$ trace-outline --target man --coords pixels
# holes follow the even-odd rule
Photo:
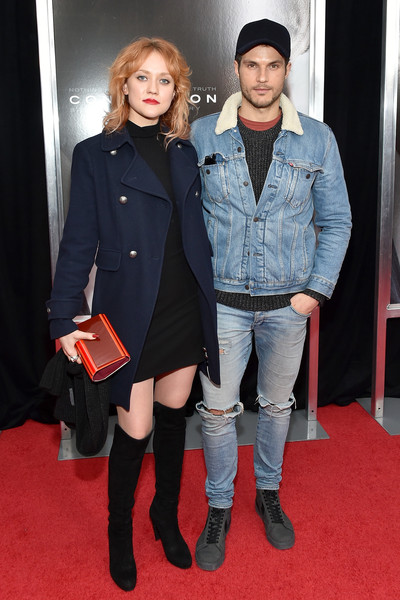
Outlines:
[[[242,90],[226,100],[221,113],[199,118],[193,125],[193,139],[198,155],[202,178],[204,215],[213,252],[214,282],[218,305],[218,330],[220,350],[221,386],[215,386],[202,375],[204,400],[196,406],[202,418],[203,447],[207,469],[206,493],[210,501],[206,525],[196,545],[196,562],[204,570],[215,570],[223,563],[225,555],[225,538],[230,526],[237,461],[236,417],[244,411],[239,396],[239,387],[251,350],[253,336],[259,364],[257,387],[259,409],[254,454],[256,485],[256,510],[264,524],[267,540],[277,549],[292,548],[295,538],[292,524],[281,508],[279,494],[284,448],[294,399],[292,391],[299,369],[306,331],[307,319],[318,304],[332,295],[350,237],[351,217],[344,177],[336,141],[329,127],[298,112],[282,91],[290,70],[290,35],[285,27],[266,18],[243,26],[238,38],[234,68]]]

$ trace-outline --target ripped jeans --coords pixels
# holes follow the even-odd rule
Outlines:
[[[240,384],[251,353],[253,334],[258,361],[257,391],[259,407],[256,437],[254,445],[254,465],[257,489],[278,490],[281,477],[284,448],[290,421],[291,407],[294,401],[292,390],[299,370],[304,343],[308,316],[296,312],[291,306],[271,311],[245,311],[218,304],[218,332],[220,352],[221,386],[214,385],[204,374],[200,373],[203,390],[203,401],[198,403],[196,407],[202,418],[202,428],[203,448],[207,470],[206,491],[210,507],[225,508],[232,507],[238,456],[237,448],[236,419],[244,410],[240,400]],[[217,410],[220,414],[211,414],[210,409]]]

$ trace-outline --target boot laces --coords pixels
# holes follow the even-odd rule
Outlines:
[[[221,533],[224,520],[225,513],[225,509],[219,509],[211,506],[210,516],[208,524],[207,539],[207,544],[213,544],[218,543],[219,538]]]
[[[275,490],[262,490],[262,496],[264,504],[272,522],[277,523],[284,523],[283,513],[281,507],[278,492]]]

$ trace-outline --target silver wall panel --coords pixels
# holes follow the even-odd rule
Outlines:
[[[400,173],[398,148],[400,144],[396,121],[398,109],[399,62],[399,0],[387,0],[383,6],[383,36],[381,101],[379,187],[377,226],[377,246],[374,335],[372,396],[371,412],[374,417],[383,417],[384,403],[386,341],[387,319],[400,317],[400,274],[397,268],[400,245],[400,210],[399,203]]]

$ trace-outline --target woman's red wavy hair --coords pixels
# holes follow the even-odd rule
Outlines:
[[[168,111],[160,117],[160,122],[166,132],[166,144],[178,137],[186,140],[189,136],[190,128],[188,119],[189,113],[189,106],[193,104],[190,99],[190,92],[191,86],[189,78],[191,71],[183,56],[173,43],[160,38],[153,38],[141,37],[121,50],[110,68],[109,88],[108,92],[111,103],[110,110],[104,118],[103,123],[106,132],[110,133],[121,130],[125,125],[128,119],[130,107],[122,88],[129,77],[138,70],[149,55],[154,51],[159,52],[165,60],[168,70],[174,81],[175,87],[175,95]]]

